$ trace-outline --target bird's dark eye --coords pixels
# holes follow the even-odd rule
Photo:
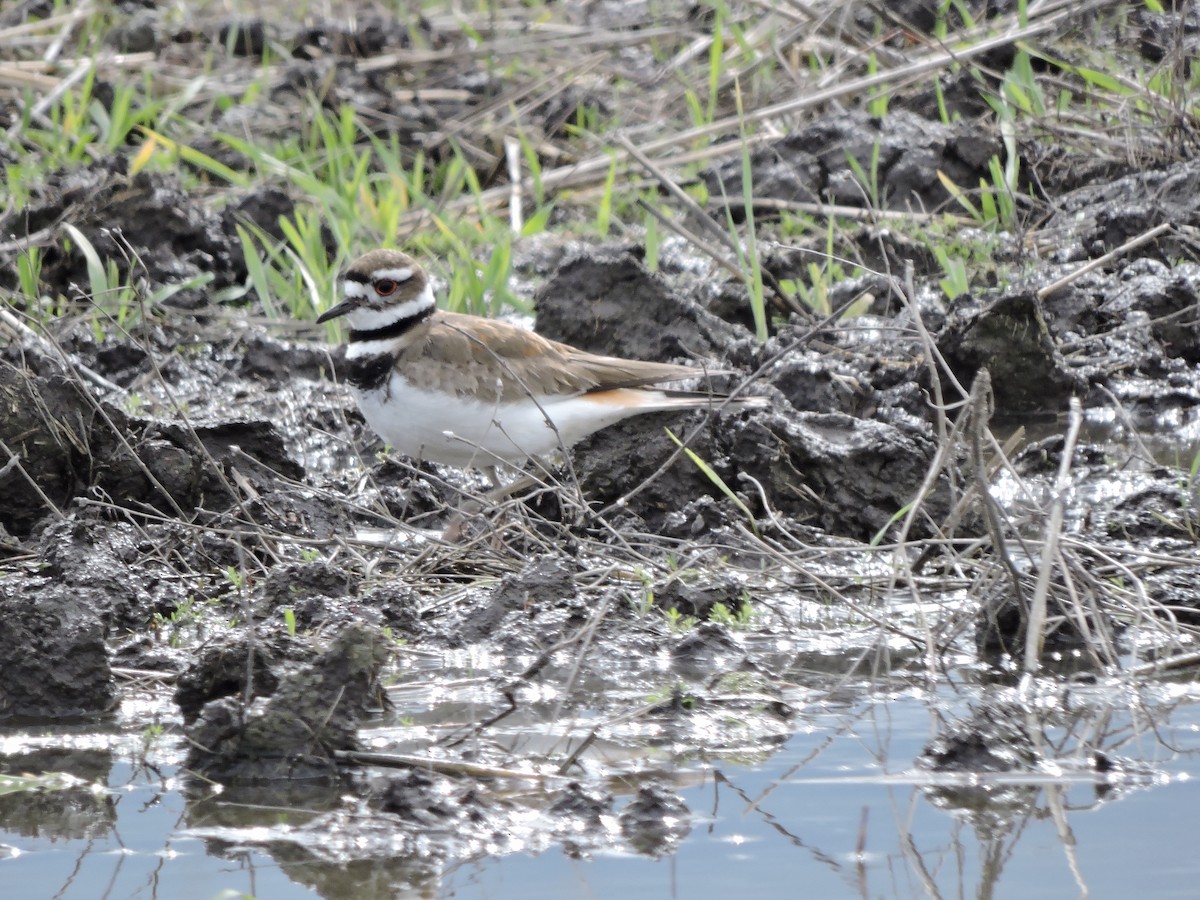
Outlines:
[[[388,296],[395,292],[399,286],[396,280],[386,279],[380,279],[374,282],[374,288],[376,293],[381,296]]]

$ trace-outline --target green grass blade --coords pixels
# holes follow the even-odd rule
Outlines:
[[[716,487],[745,515],[754,533],[758,534],[757,524],[753,513],[733,491],[719,474],[691,449],[685,446],[681,440],[669,429],[664,429],[672,441],[686,454],[689,459],[705,476]]]
[[[94,301],[99,300],[109,291],[110,286],[106,268],[90,240],[76,227],[68,223],[63,226],[85,258],[91,292]]]

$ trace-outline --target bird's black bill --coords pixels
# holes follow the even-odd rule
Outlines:
[[[357,305],[356,301],[350,299],[346,299],[334,306],[317,317],[316,322],[320,324],[344,315],[351,311]]]

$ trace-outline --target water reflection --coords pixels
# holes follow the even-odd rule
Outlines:
[[[583,744],[596,726],[585,718],[556,736],[547,732],[548,712],[562,694],[551,691],[490,730],[474,751],[478,761],[577,757],[573,775],[543,774],[486,780],[440,772],[373,769],[360,781],[214,787],[177,769],[184,748],[165,739],[143,763],[141,743],[120,739],[75,750],[45,749],[12,737],[0,762],[4,774],[74,773],[78,781],[0,794],[0,873],[35,897],[213,897],[226,889],[271,898],[458,897],[666,896],[783,895],[890,897],[1124,895],[1139,889],[1134,871],[1156,866],[1156,888],[1188,894],[1200,872],[1180,851],[1179,825],[1200,801],[1191,775],[1200,746],[1200,691],[1187,679],[1140,687],[1091,673],[1022,684],[1012,673],[963,667],[928,690],[914,656],[910,674],[888,678],[863,672],[862,653],[805,655],[793,646],[778,662],[795,677],[770,696],[758,681],[736,703],[712,687],[664,696]],[[407,739],[425,750],[481,711],[462,700],[481,691],[478,680],[462,679],[455,688],[444,682],[424,713],[410,711],[433,694],[405,688],[412,705],[403,722],[382,719],[364,735],[375,746]],[[758,716],[776,732],[755,731]]]
[[[105,782],[112,765],[112,754],[103,750],[74,750],[55,748],[22,752],[0,757],[0,775],[23,776],[50,773],[71,773],[61,781],[46,782],[41,789],[0,792],[0,831],[19,836],[55,842],[77,840],[91,841],[101,839],[111,832],[117,821],[116,803],[108,793],[95,791],[92,784]]]

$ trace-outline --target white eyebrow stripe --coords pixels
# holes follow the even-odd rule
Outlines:
[[[371,293],[368,286],[352,280],[346,279],[343,284],[343,296],[350,298],[361,298],[369,296]]]
[[[371,281],[386,279],[398,282],[404,282],[410,280],[413,275],[413,269],[409,267],[404,268],[384,269],[376,270],[371,273]]]

